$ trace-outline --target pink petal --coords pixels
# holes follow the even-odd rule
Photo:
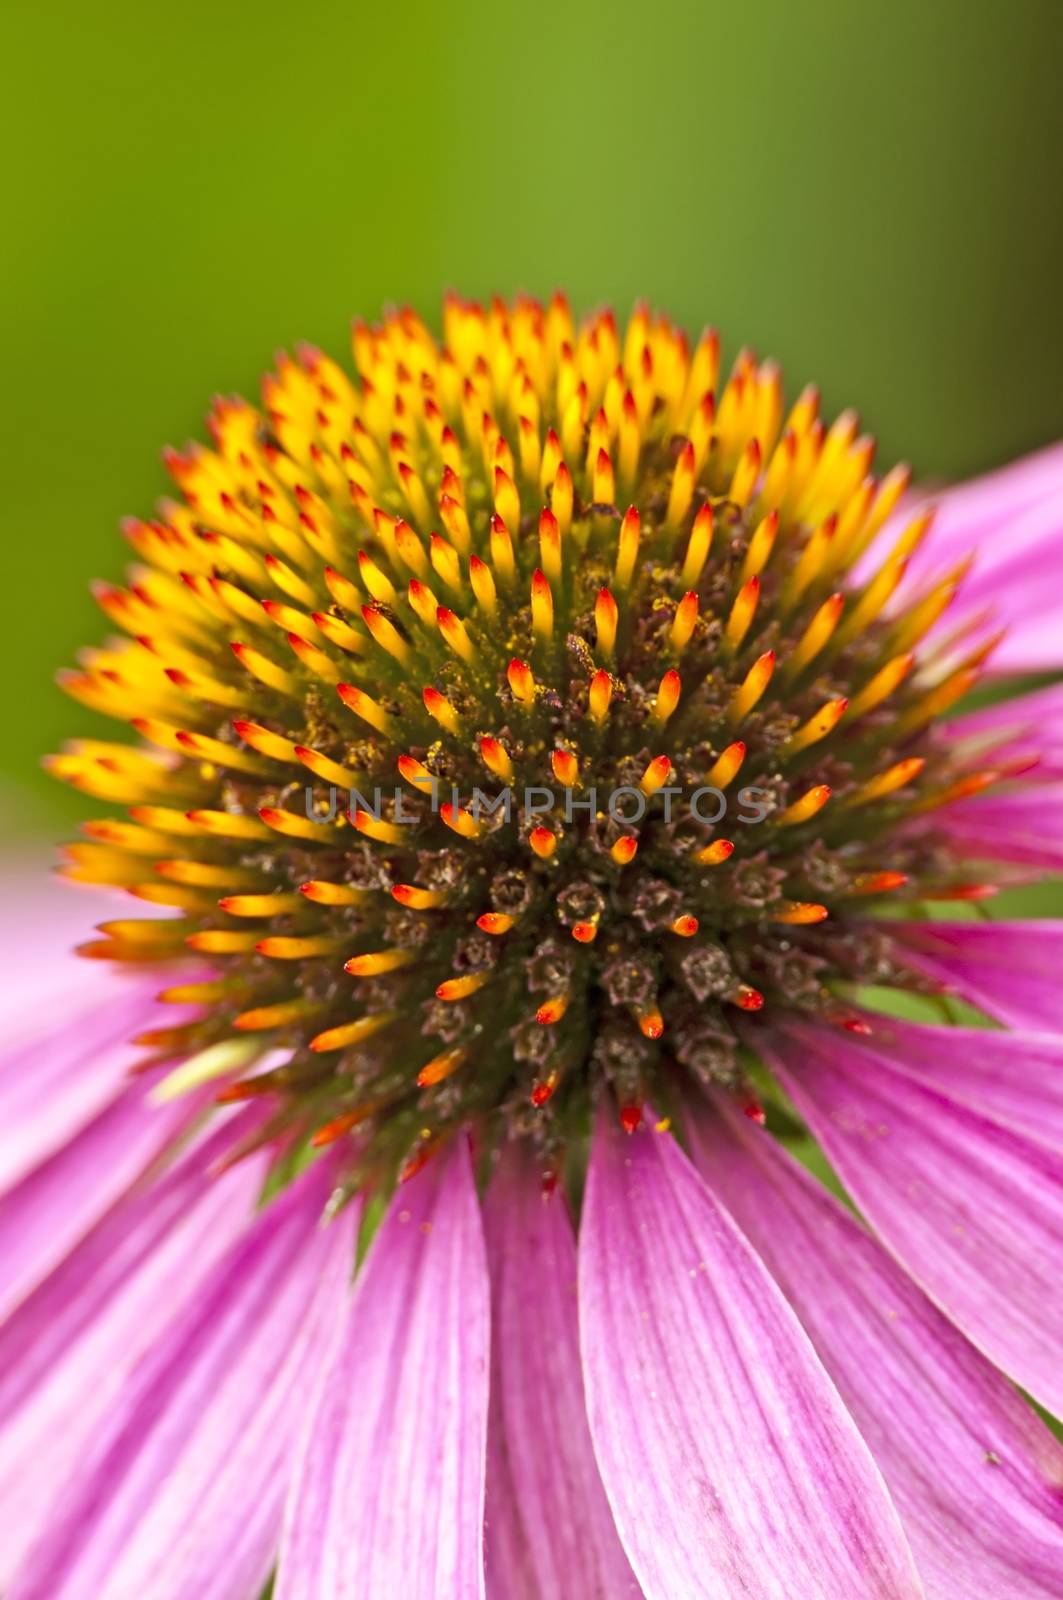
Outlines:
[[[774,1142],[730,1104],[721,1103],[717,1112],[692,1117],[690,1129],[698,1166],[765,1262],[803,1323],[881,1470],[900,1513],[930,1600],[1058,1600],[1063,1593],[1063,1449],[1009,1385],[961,1336],[848,1212]]]
[[[989,1358],[1053,1412],[1063,1412],[1063,1159],[1058,1153],[918,1082],[838,1032],[797,1023],[773,1034],[762,1049],[851,1194],[893,1254],[941,1308]]]
[[[275,1600],[477,1600],[484,1596],[483,1555],[484,1478],[488,1397],[489,1291],[480,1214],[467,1147],[459,1138],[395,1195],[360,1274],[339,1349],[311,1417],[287,1509]]]
[[[123,970],[120,966],[78,957],[74,946],[92,937],[94,926],[129,903],[122,893],[107,893],[57,879],[43,860],[35,870],[5,862],[4,889],[18,916],[17,936],[5,952],[5,981],[0,991],[0,1192],[12,1186],[69,1141],[109,1103],[144,1053],[129,1041],[148,1027],[179,1024],[196,1011],[157,1003],[155,996],[166,980],[160,971]],[[166,917],[166,909],[143,905],[138,915]]]
[[[73,1138],[112,1099],[144,1052],[129,1042],[138,1033],[159,1022],[159,1012],[167,1010],[166,1023],[184,1020],[154,1001],[160,979],[114,982],[104,970],[91,996],[81,994],[80,1000],[56,996],[35,1018],[31,1028],[25,1015],[5,1033],[0,1066],[0,1190],[8,1188]]]
[[[628,1139],[603,1120],[595,1135],[580,1233],[580,1321],[592,1438],[621,1539],[649,1600],[732,1600],[740,1594],[768,1600],[898,1600],[923,1594],[899,1523],[873,1461],[789,1307],[755,1254],[671,1138],[645,1129]]]
[[[328,1193],[329,1175],[320,1163],[258,1217],[220,1262],[125,1384],[87,1459],[72,1480],[46,1535],[16,1580],[7,1600],[186,1600],[226,1600],[257,1595],[271,1567],[296,1433],[320,1363],[330,1349],[351,1273],[353,1216],[325,1228],[318,1223]]]
[[[956,989],[964,999],[1009,1026],[1028,1031],[1063,1032],[1063,920],[1048,920],[954,923],[892,923],[890,930],[902,943],[904,956],[919,971]]]
[[[923,566],[937,565],[945,558],[960,558],[974,547],[984,551],[986,564],[1006,565],[1012,545],[1009,532],[1016,520],[1041,507],[1050,506],[1063,491],[1063,445],[1055,444],[969,481],[928,497],[939,509],[931,537],[917,555],[917,563]]]
[[[142,1356],[247,1225],[263,1175],[264,1159],[249,1159],[212,1181],[210,1164],[228,1148],[248,1119],[228,1123],[199,1145],[158,1182],[126,1195],[0,1329],[0,1519],[6,1532],[0,1552],[0,1589],[38,1536],[54,1493],[88,1446]]]
[[[1058,871],[1063,870],[1063,782],[1028,783],[997,790],[946,807],[935,813],[937,824],[946,832],[954,850],[972,859],[1009,862]]]
[[[93,1224],[164,1152],[167,1146],[195,1114],[197,1103],[179,1102],[157,1107],[148,1101],[154,1077],[133,1080],[89,1125],[0,1199],[0,1316],[4,1316],[52,1270]]]
[[[56,878],[51,857],[44,856],[32,862],[2,860],[0,868],[7,903],[18,911],[18,933],[5,953],[5,982],[0,991],[0,1024],[4,1038],[37,1030],[42,1022],[55,1024],[57,999],[76,1009],[108,990],[111,994],[124,985],[144,988],[144,974],[124,974],[102,963],[76,956],[75,947],[93,937],[93,929],[100,920],[122,914],[120,908],[130,904],[122,891],[104,891]],[[157,914],[156,908],[145,905],[147,916]]]
[[[957,718],[942,729],[943,733],[988,766],[1002,761],[1032,765],[1031,777],[1063,779],[1063,684],[1055,684],[1033,693],[1016,696]]]
[[[88,1006],[120,1002],[126,993],[154,994],[165,983],[165,974],[140,967],[130,971],[117,964],[82,958],[76,947],[94,938],[97,925],[103,920],[128,914],[130,902],[124,891],[103,889],[57,878],[50,855],[35,860],[0,860],[0,875],[7,903],[17,914],[17,935],[9,940],[5,955],[5,983],[0,989],[0,1036],[6,1045],[51,1032]],[[168,909],[138,902],[137,917],[165,919],[174,914]]]
[[[1057,597],[1050,577],[1057,570],[1063,543],[1063,446],[1056,445],[976,481],[928,498],[939,508],[931,533],[911,561],[904,596],[925,592],[930,584],[973,553],[975,564],[940,629],[949,632],[962,617],[987,613],[990,628],[1007,627],[1007,634],[991,660],[996,671],[1033,671],[1063,666],[1063,635],[1059,627]],[[884,528],[869,558],[881,560],[897,534],[917,508],[910,505]]]
[[[487,1591],[492,1600],[613,1600],[642,1595],[619,1542],[597,1468],[586,1419],[578,1343],[575,1242],[566,1203],[560,1190],[544,1198],[539,1166],[525,1149],[511,1145],[503,1154],[485,1203],[485,1228],[492,1289],[492,1367],[486,1505]]]
[[[985,1028],[926,1026],[877,1015],[869,1019],[874,1033],[862,1042],[869,1053],[887,1055],[888,1064],[927,1085],[1039,1141],[1063,1149],[1063,1039],[1042,1033],[1021,1033]]]

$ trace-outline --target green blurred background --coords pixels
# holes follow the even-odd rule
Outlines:
[[[1063,433],[1063,297],[1060,292],[1063,11],[1056,0],[817,0],[749,6],[615,0],[609,7],[330,3],[154,6],[107,0],[92,7],[39,5],[9,8],[3,122],[9,186],[2,292],[4,516],[3,739],[0,749],[0,812],[10,831],[43,836],[65,829],[85,805],[39,773],[39,755],[92,720],[53,688],[52,672],[103,630],[85,587],[92,576],[118,576],[125,556],[117,519],[149,510],[165,485],[159,447],[197,433],[212,390],[251,390],[275,348],[303,337],[344,352],[349,316],[405,299],[433,317],[444,285],[474,292],[567,289],[578,307],[646,295],[694,329],[714,320],[730,355],[745,341],[784,360],[791,386],[815,377],[832,408],[854,401],[889,457],[905,456],[934,478],[971,473]]]

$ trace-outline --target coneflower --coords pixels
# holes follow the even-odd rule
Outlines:
[[[1000,1372],[1060,1412],[1063,1094],[1055,953],[1063,925],[948,921],[1031,870],[1063,864],[1063,705],[1056,691],[965,716],[960,705],[990,670],[1056,666],[1061,652],[1030,589],[1063,533],[1063,469],[1054,453],[948,498],[938,523],[898,468],[879,476],[854,412],[825,424],[812,388],[786,409],[779,369],[742,351],[723,385],[715,333],[696,343],[641,307],[622,331],[609,311],[576,326],[564,299],[479,305],[448,298],[441,345],[409,310],[353,331],[358,383],[317,349],[280,358],[259,410],[235,398],[214,403],[213,444],[166,455],[181,498],[125,528],[138,560],[126,585],[96,591],[117,637],[63,678],[77,700],[131,724],[141,743],[78,742],[49,763],[58,776],[117,808],[67,849],[67,877],[126,890],[152,912],[105,919],[81,953],[132,967],[120,1029],[108,986],[105,1027],[146,1051],[128,1088],[82,1039],[62,1035],[34,1092],[31,1044],[2,1066],[34,1129],[59,1126],[8,1198],[27,1237],[12,1284],[0,1416],[44,1468],[21,1477],[0,1449],[0,1487],[17,1510],[11,1598],[255,1596],[280,1551],[276,1597],[762,1597],[1062,1596],[1063,1454]],[[947,989],[984,1013],[982,1027],[904,1022],[867,1007],[872,988],[909,992],[926,1017],[956,1018]],[[853,1219],[781,1147],[812,1133],[873,1231]],[[359,1226],[369,1251],[348,1294]]]

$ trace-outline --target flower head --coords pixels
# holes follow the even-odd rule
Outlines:
[[[117,809],[67,849],[66,876],[131,893],[143,911],[104,919],[82,952],[127,972],[72,979],[29,929],[0,1064],[0,1495],[8,1532],[0,1578],[12,1600],[78,1600],[86,1594],[254,1600],[276,1561],[276,1600],[564,1600],[750,1596],[807,1600],[1060,1600],[1063,1452],[1007,1380],[1062,1413],[1063,923],[967,921],[1000,884],[1063,865],[1063,702],[1058,688],[972,711],[964,697],[1000,665],[1060,667],[1058,605],[1036,576],[1063,539],[1063,463],[1058,450],[946,498],[938,521],[898,469],[879,475],[853,412],[824,423],[812,389],[785,408],[778,368],[743,351],[724,382],[714,333],[697,342],[640,307],[622,332],[608,311],[576,326],[563,299],[477,305],[449,298],[440,344],[409,310],[354,331],[358,383],[316,349],[280,358],[259,410],[232,398],[213,406],[213,444],[167,455],[181,497],[126,529],[139,559],[126,586],[97,592],[119,636],[64,676],[74,697],[133,725],[141,743],[78,742],[51,762],[57,774]],[[815,1139],[867,1226],[789,1154]],[[873,1000],[901,990],[918,1023]]]
[[[249,1033],[284,1047],[288,1059],[225,1092],[275,1095],[279,1116],[322,1141],[357,1129],[361,1163],[377,1177],[409,1171],[459,1127],[474,1125],[490,1144],[529,1133],[552,1171],[607,1091],[631,1128],[649,1101],[661,1115],[691,1083],[724,1084],[756,1109],[739,1055],[740,1021],[793,1007],[840,1026],[852,1021],[848,988],[894,972],[884,940],[866,931],[874,905],[977,893],[969,864],[945,850],[933,813],[998,776],[941,735],[935,723],[975,681],[988,648],[981,639],[922,649],[958,589],[958,568],[904,605],[890,605],[932,518],[917,511],[857,581],[851,575],[905,491],[907,471],[872,476],[874,448],[851,411],[826,426],[811,388],[785,413],[779,369],[744,352],[721,388],[717,336],[708,332],[693,350],[674,326],[639,309],[622,335],[610,312],[575,327],[565,302],[479,305],[449,299],[441,347],[410,311],[354,332],[360,387],[316,349],[282,360],[264,385],[264,410],[219,400],[209,420],[216,447],[167,455],[183,500],[126,529],[142,563],[127,588],[99,592],[107,616],[129,636],[65,680],[79,698],[131,721],[146,747],[76,748],[53,764],[72,783],[130,804],[129,818],[91,825],[73,869],[182,912],[171,921],[115,921],[91,952],[123,961],[189,947],[218,968],[204,987],[173,991],[210,1008],[178,1036],[190,1048]]]

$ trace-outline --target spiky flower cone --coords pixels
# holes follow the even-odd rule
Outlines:
[[[715,333],[692,348],[674,326],[639,308],[622,334],[608,311],[576,327],[563,299],[482,306],[448,299],[442,347],[409,310],[354,332],[359,385],[316,349],[283,359],[264,385],[264,414],[239,400],[218,400],[209,421],[216,446],[167,456],[183,498],[126,530],[139,560],[126,589],[100,588],[103,611],[129,637],[90,654],[65,684],[80,701],[133,723],[144,746],[79,743],[52,762],[60,777],[129,809],[125,818],[87,824],[88,841],[69,847],[69,872],[176,910],[173,919],[111,921],[85,952],[115,960],[207,959],[213,975],[169,988],[168,998],[204,1002],[203,1019],[144,1039],[155,1052],[190,1051],[244,1034],[287,1057],[226,1093],[277,1097],[274,1124],[323,1141],[357,1128],[362,1176],[411,1173],[456,1126],[534,1134],[549,1172],[607,1091],[631,1128],[648,1102],[662,1116],[690,1078],[730,1086],[756,1116],[737,1031],[787,1007],[846,1023],[849,984],[898,977],[875,909],[885,900],[978,893],[932,829],[934,807],[980,788],[993,775],[962,769],[932,724],[974,683],[984,651],[918,652],[956,590],[958,571],[904,610],[890,604],[929,519],[918,517],[876,566],[852,573],[903,493],[907,473],[871,476],[873,446],[849,411],[826,428],[811,389],[785,415],[778,368],[742,352],[721,391]]]

